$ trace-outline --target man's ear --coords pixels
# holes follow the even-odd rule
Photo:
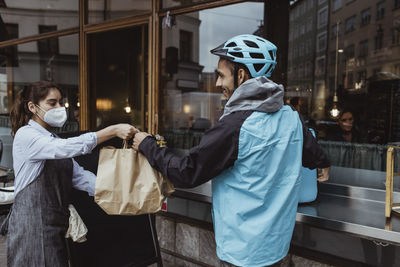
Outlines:
[[[36,108],[35,104],[31,101],[29,101],[27,105],[30,112],[32,112],[34,115],[36,112]]]
[[[241,68],[239,68],[238,73],[238,86],[239,86],[250,78],[245,70]]]

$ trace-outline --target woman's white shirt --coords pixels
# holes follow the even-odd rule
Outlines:
[[[38,177],[44,166],[47,159],[64,159],[90,153],[97,144],[97,135],[93,132],[86,133],[79,136],[65,139],[60,138],[48,131],[39,124],[31,119],[27,125],[22,127],[16,132],[13,143],[13,163],[15,178],[14,184],[15,186],[15,195]],[[72,159],[73,163],[73,171],[72,184],[74,188],[88,192],[92,197],[94,194],[96,176],[91,172],[83,169],[76,161]]]

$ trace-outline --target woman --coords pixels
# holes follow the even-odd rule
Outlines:
[[[90,195],[94,195],[95,175],[79,166],[72,158],[83,154],[90,153],[96,145],[116,136],[125,139],[131,138],[137,130],[129,124],[123,124],[113,125],[99,131],[86,133],[76,137],[65,139],[59,138],[50,132],[51,127],[62,127],[67,118],[66,111],[62,104],[62,94],[58,87],[51,82],[39,81],[19,92],[10,115],[14,139],[13,146],[13,163],[15,175],[15,200],[8,219],[7,253],[9,266],[68,266],[68,262],[65,236],[68,226],[69,216],[68,206],[70,202],[70,194],[72,187],[81,190],[87,191]]]
[[[361,142],[361,136],[354,126],[354,117],[352,112],[346,109],[345,109],[340,112],[337,122],[337,127],[328,133],[328,140],[336,141],[349,142],[357,142],[357,143]]]

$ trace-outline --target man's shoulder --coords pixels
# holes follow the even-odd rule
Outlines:
[[[227,124],[236,124],[236,123],[245,121],[254,111],[250,110],[240,110],[231,113],[222,118],[219,122]]]
[[[220,132],[226,134],[233,133],[236,131],[240,130],[244,122],[253,112],[254,111],[245,110],[241,111],[236,111],[229,114],[225,116],[216,123],[217,124],[205,133],[210,134],[212,134],[218,132]]]

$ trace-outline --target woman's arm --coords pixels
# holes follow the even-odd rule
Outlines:
[[[96,175],[80,166],[74,159],[73,161],[73,171],[72,184],[73,188],[83,191],[87,191],[90,196],[94,196],[95,189]]]
[[[45,135],[34,128],[29,127],[19,130],[15,137],[13,145],[19,153],[29,160],[36,160],[57,159],[70,158],[85,154],[90,153],[96,145],[117,136],[118,137],[128,139],[137,131],[136,128],[128,124],[118,124],[106,128],[97,132],[91,132],[80,135],[80,136],[64,139],[49,135]]]
[[[99,144],[112,138],[117,136],[118,137],[122,139],[130,139],[134,134],[139,132],[136,128],[131,125],[127,124],[115,124],[117,125],[112,125],[105,128],[96,132],[97,140],[97,144]]]

